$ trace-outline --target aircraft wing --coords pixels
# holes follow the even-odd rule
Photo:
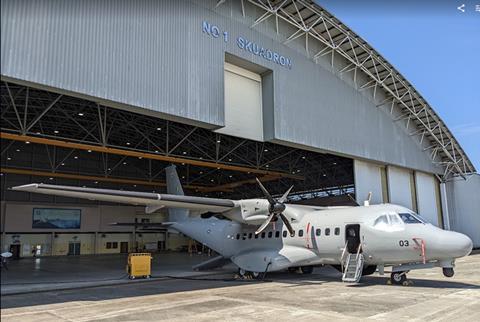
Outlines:
[[[103,201],[127,204],[136,205],[142,205],[153,211],[162,207],[182,208],[194,210],[216,212],[218,213],[227,211],[237,206],[236,202],[232,200],[226,199],[209,198],[179,195],[165,194],[104,189],[55,185],[34,183],[25,185],[13,187],[12,190],[51,195],[55,195],[68,197]]]

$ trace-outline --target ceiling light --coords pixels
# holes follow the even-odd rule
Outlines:
[[[182,179],[186,178],[184,177],[186,176],[182,176]]]
[[[185,151],[183,151],[182,154],[185,155],[188,153]]]
[[[269,165],[266,165],[266,168],[269,168]]]
[[[160,151],[156,150],[153,152],[157,153]]]
[[[333,162],[333,165],[337,165],[337,163],[335,162]]]
[[[136,183],[135,185],[134,183],[133,187],[137,187]]]
[[[42,134],[40,132],[36,132],[37,136],[38,135]]]
[[[61,163],[62,166],[66,165],[64,164],[66,163]]]
[[[142,159],[144,157],[138,157],[138,159]]]
[[[53,180],[55,178],[51,177],[50,176],[49,180]]]
[[[184,164],[186,163],[181,163],[182,166],[186,165]]]
[[[93,151],[89,149],[89,150],[86,151],[89,153],[91,153]]]
[[[54,130],[54,133],[57,134],[60,132],[58,130]]]
[[[221,141],[219,140],[215,141],[218,143],[221,143]]]
[[[328,175],[324,174],[323,173],[323,177],[326,177]]]
[[[98,184],[98,181],[93,182],[96,184]]]
[[[230,158],[227,160],[231,162],[233,160]]]
[[[203,171],[198,172],[201,174],[203,174]]]
[[[16,152],[20,152],[20,149],[16,149]]]
[[[130,142],[126,142],[126,145],[130,145]]]
[[[78,159],[78,156],[74,156],[74,159]]]
[[[161,128],[159,127],[156,128],[157,131],[161,131]]]
[[[79,114],[78,112],[78,116],[84,116],[84,113],[80,112]]]
[[[229,178],[232,178],[234,176],[230,175],[229,174]]]
[[[11,157],[7,157],[7,160],[10,161],[11,159]]]
[[[25,144],[30,144],[30,141],[26,141]]]
[[[212,182],[214,182],[214,179],[209,180]]]
[[[111,168],[106,169],[109,171],[111,171]]]
[[[303,156],[302,155],[302,159],[305,159],[307,157]]]
[[[123,161],[123,165],[126,165],[128,163],[124,162]]]
[[[264,149],[264,152],[268,152],[268,149]]]

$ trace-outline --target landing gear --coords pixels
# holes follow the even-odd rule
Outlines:
[[[396,285],[406,285],[407,282],[407,278],[406,273],[408,272],[394,272],[392,273],[390,278],[391,284]]]
[[[238,274],[241,279],[262,279],[263,275],[263,273],[257,272],[253,272],[245,270],[239,267]]]
[[[313,266],[301,266],[300,269],[301,273],[304,274],[311,274],[313,271]]]
[[[445,277],[453,277],[454,273],[454,271],[453,267],[444,267],[442,270]]]

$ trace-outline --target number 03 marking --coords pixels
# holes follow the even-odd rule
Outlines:
[[[407,240],[400,240],[399,242],[399,246],[404,247],[408,247],[409,245],[409,241]]]

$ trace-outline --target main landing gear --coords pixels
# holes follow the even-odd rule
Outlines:
[[[247,271],[243,269],[239,268],[238,273],[239,278],[244,279],[262,279],[265,273]]]

